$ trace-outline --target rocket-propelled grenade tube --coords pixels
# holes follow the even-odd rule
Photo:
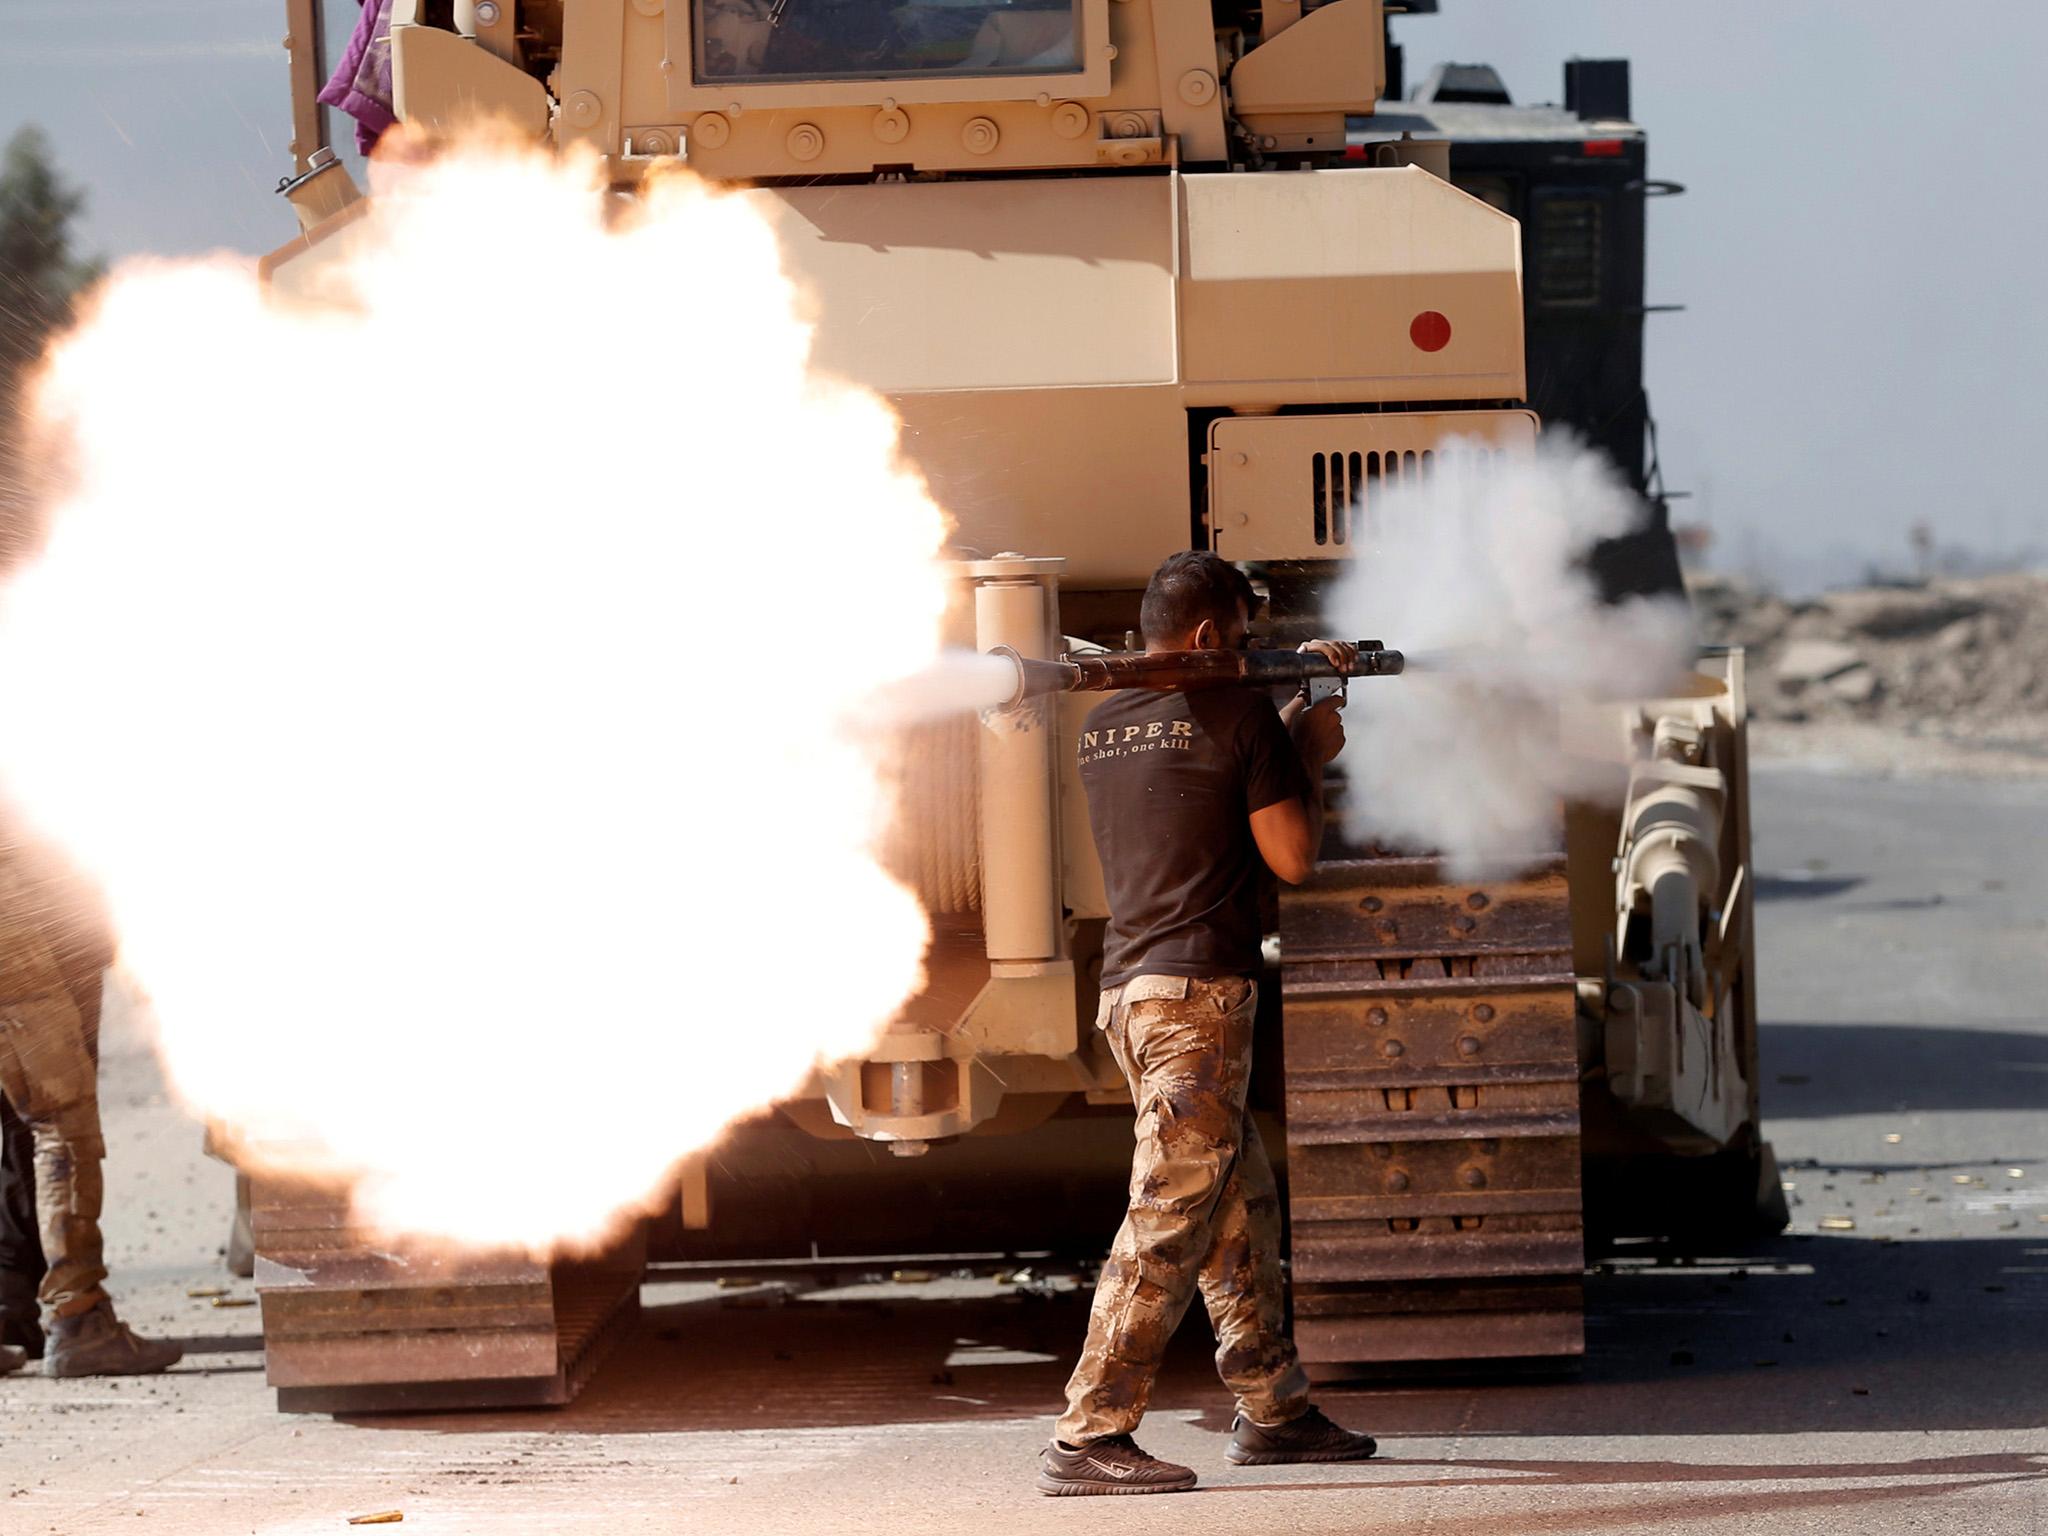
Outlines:
[[[1136,689],[1163,691],[1220,686],[1299,686],[1311,679],[1392,676],[1404,671],[1404,653],[1386,648],[1380,641],[1360,641],[1353,665],[1342,669],[1316,652],[1211,650],[1205,651],[1079,653],[1055,661],[1024,657],[1005,646],[989,653],[1006,657],[1018,670],[1018,688],[1007,703],[1013,706],[1031,698],[1061,692]]]

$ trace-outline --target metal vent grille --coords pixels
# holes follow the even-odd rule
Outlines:
[[[1382,482],[1399,483],[1426,475],[1435,461],[1434,449],[1386,451],[1318,452],[1311,457],[1311,508],[1313,541],[1318,547],[1345,546],[1369,526],[1373,505]]]
[[[1365,553],[1384,533],[1383,492],[1473,454],[1507,459],[1533,450],[1539,423],[1525,410],[1451,410],[1356,414],[1233,415],[1211,422],[1206,460],[1210,549],[1233,561],[1323,561]]]
[[[1583,198],[1548,198],[1538,203],[1534,244],[1534,272],[1537,301],[1547,307],[1588,307],[1598,305],[1602,292],[1603,206],[1598,200]]]

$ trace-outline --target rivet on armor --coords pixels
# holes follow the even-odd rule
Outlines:
[[[1077,139],[1087,132],[1091,122],[1091,115],[1086,107],[1077,102],[1065,101],[1052,108],[1051,125],[1055,135],[1065,139]]]
[[[1467,1189],[1479,1189],[1485,1187],[1487,1180],[1485,1172],[1481,1169],[1476,1167],[1467,1167],[1460,1172],[1460,1183]]]
[[[901,143],[909,135],[911,123],[908,114],[891,106],[877,113],[873,120],[872,129],[874,136],[879,142],[890,145]]]
[[[998,126],[991,118],[977,117],[970,120],[963,126],[961,137],[963,145],[969,152],[980,155],[991,153],[999,144],[1001,135]]]
[[[1477,927],[1476,919],[1468,914],[1459,914],[1454,920],[1453,925],[1456,930],[1462,933],[1470,933]]]
[[[1385,1181],[1386,1190],[1397,1193],[1405,1191],[1410,1187],[1410,1180],[1409,1175],[1402,1171],[1396,1170],[1388,1174]]]
[[[1468,1058],[1476,1056],[1481,1051],[1481,1043],[1477,1037],[1468,1035],[1460,1038],[1457,1043],[1457,1048],[1460,1055]]]
[[[1113,139],[1133,139],[1147,137],[1150,133],[1150,124],[1142,114],[1134,112],[1120,112],[1108,116],[1108,132]]]
[[[1405,1048],[1404,1043],[1397,1039],[1388,1039],[1382,1045],[1381,1049],[1383,1055],[1389,1058],[1398,1058],[1404,1054]]]
[[[1490,1004],[1478,1003],[1472,1009],[1472,1018],[1477,1022],[1484,1024],[1492,1021],[1495,1016],[1495,1010]]]
[[[1383,909],[1383,900],[1376,896],[1367,896],[1360,903],[1361,909],[1369,914],[1377,913]]]
[[[495,26],[499,21],[501,13],[497,0],[477,0],[473,13],[476,25],[487,28]]]
[[[801,123],[790,130],[785,141],[787,152],[795,159],[806,162],[817,159],[823,152],[825,147],[825,135],[815,124]]]
[[[675,153],[675,141],[669,133],[659,129],[643,131],[631,137],[634,154],[646,156],[668,156]]]
[[[587,90],[572,92],[565,104],[565,112],[571,124],[576,127],[585,128],[595,126],[602,118],[602,103],[597,95]]]
[[[1179,82],[1179,94],[1186,103],[1199,106],[1206,104],[1214,98],[1217,88],[1216,78],[1206,70],[1196,69],[1183,74]]]
[[[1389,1015],[1386,1009],[1375,1005],[1367,1011],[1366,1017],[1368,1023],[1376,1027],[1383,1026],[1388,1022]]]
[[[717,113],[707,113],[697,117],[687,130],[688,136],[693,142],[709,149],[721,148],[729,141],[731,134],[731,124],[727,118]]]
[[[1490,903],[1490,898],[1483,892],[1473,892],[1468,896],[1466,904],[1471,910],[1476,911],[1484,910]]]

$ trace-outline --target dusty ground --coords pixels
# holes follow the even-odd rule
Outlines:
[[[1158,1531],[1443,1532],[1969,1532],[1989,1536],[2048,1532],[2048,967],[2048,784],[1879,781],[1780,770],[1758,779],[1768,1119],[1794,1199],[1794,1229],[1764,1252],[1684,1267],[1637,1255],[1590,1279],[1589,1356],[1578,1378],[1328,1392],[1331,1411],[1382,1434],[1384,1460],[1351,1468],[1230,1470],[1219,1455],[1228,1412],[1190,1328],[1145,1430],[1147,1446],[1195,1464],[1204,1480],[1196,1495],[1142,1500],[1043,1500],[1027,1481],[1082,1327],[1081,1297],[1032,1299],[987,1283],[743,1295],[665,1281],[649,1287],[647,1322],[569,1411],[343,1421],[277,1415],[262,1381],[255,1312],[186,1293],[223,1282],[215,1251],[227,1220],[228,1176],[198,1156],[196,1131],[164,1100],[148,1055],[116,1018],[105,1071],[115,1279],[131,1317],[187,1339],[188,1361],[165,1379],[123,1383],[0,1379],[0,1533],[341,1532],[347,1515],[401,1508],[405,1530],[442,1533]]]

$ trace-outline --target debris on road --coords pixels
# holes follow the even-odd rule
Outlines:
[[[2009,772],[2023,772],[2048,742],[2048,573],[2034,571],[1837,590],[1790,600],[1723,573],[1696,573],[1687,578],[1705,640],[1747,647],[1753,713],[1762,725],[1766,754],[1793,755],[1855,753],[1858,731],[1888,739],[1888,762],[1908,739],[1928,762],[1957,762],[1957,752],[1999,757]]]
[[[390,1510],[355,1516],[348,1518],[347,1523],[352,1526],[361,1526],[402,1522],[404,1518],[402,1510]]]
[[[1856,1223],[1854,1219],[1846,1216],[1829,1216],[1821,1219],[1819,1226],[1822,1230],[1833,1231],[1851,1231],[1856,1229]]]

